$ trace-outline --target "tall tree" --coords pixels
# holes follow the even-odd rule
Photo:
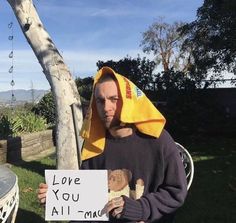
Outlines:
[[[196,72],[205,76],[210,70],[212,74],[212,78],[222,78],[221,72],[226,70],[235,74],[236,74],[236,33],[235,29],[236,25],[236,0],[205,0],[203,4],[197,11],[197,19],[194,21],[185,25],[181,29],[183,34],[188,36],[183,46],[191,47],[193,52],[195,73]]]
[[[155,68],[155,62],[150,60],[145,57],[141,58],[139,55],[137,58],[132,58],[128,56],[118,61],[116,61],[110,60],[105,62],[103,61],[99,61],[98,60],[97,65],[99,69],[104,66],[108,66],[112,68],[117,72],[125,76],[135,83],[141,90],[146,90],[153,86],[149,84],[154,81],[153,72]]]
[[[163,18],[160,18],[152,24],[143,34],[143,38],[141,42],[140,46],[142,46],[145,53],[153,53],[157,65],[161,64],[164,72],[168,72],[171,69],[179,70],[183,70],[186,68],[188,60],[185,59],[187,55],[185,50],[184,54],[181,50],[181,46],[184,39],[179,33],[178,30],[184,24],[181,22],[176,22],[172,24],[167,23],[163,21]]]
[[[39,17],[33,4],[32,0],[7,0],[13,10],[22,30],[22,31],[36,56],[51,87],[56,104],[57,114],[57,132],[56,136],[57,140],[57,168],[62,169],[78,169],[77,152],[77,146],[72,114],[71,105],[75,104],[74,108],[76,110],[75,114],[77,118],[79,128],[82,124],[82,114],[80,98],[77,90],[76,85],[68,68],[64,62],[62,57],[53,42],[43,25]]]
[[[77,77],[75,80],[79,93],[81,97],[82,102],[83,100],[85,101],[89,101],[92,93],[93,83],[93,77],[87,77],[83,78]]]

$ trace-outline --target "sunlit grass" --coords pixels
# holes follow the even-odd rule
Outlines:
[[[55,168],[55,159],[50,157],[46,157],[39,161],[24,162],[18,166],[13,166],[12,169],[18,177],[20,193],[20,200],[18,213],[16,223],[40,223],[44,222],[44,207],[40,206],[37,197],[37,191],[39,183],[44,182],[44,169],[48,169]]]
[[[207,160],[211,160],[217,158],[214,156],[194,156],[193,159],[194,162],[202,161]]]

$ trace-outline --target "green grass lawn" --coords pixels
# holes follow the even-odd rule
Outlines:
[[[193,183],[191,187],[186,201],[183,207],[178,212],[176,218],[176,223],[232,223],[236,222],[236,139],[230,138],[212,138],[197,140],[180,141],[189,151],[193,156],[195,168],[195,173]],[[50,156],[37,161],[25,162],[17,166],[13,165],[12,170],[18,175],[20,190],[20,204],[18,213],[16,223],[40,223],[44,222],[44,209],[39,204],[37,199],[36,192],[39,183],[44,181],[44,169],[48,169],[55,168],[55,161],[54,157]]]
[[[44,182],[44,169],[55,169],[55,158],[52,156],[50,156],[37,161],[24,162],[16,166],[16,165],[11,168],[17,174],[19,183],[20,193],[20,200],[18,212],[16,220],[16,223],[40,223],[45,222],[44,217],[44,207],[40,206],[37,197],[37,191],[39,183]]]
[[[189,143],[187,147],[190,151],[193,157],[195,170],[194,180],[189,192],[187,199],[184,205],[177,214],[176,223],[232,223],[236,222],[236,139],[228,138],[222,139],[218,137],[216,138],[211,138],[203,140],[199,140],[193,143]]]

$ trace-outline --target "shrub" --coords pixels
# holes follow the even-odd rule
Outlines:
[[[49,92],[42,97],[38,104],[34,105],[31,111],[38,115],[42,116],[46,118],[48,124],[53,125],[55,125],[56,121],[56,106],[53,97],[52,92]],[[93,83],[93,78],[91,77],[87,77],[82,79],[78,77],[75,80],[80,96],[83,109],[84,111],[88,107],[89,101],[92,93]]]
[[[43,116],[46,119],[47,123],[54,124],[55,124],[56,114],[56,108],[53,97],[52,92],[48,92],[50,93],[45,94],[39,102],[39,103],[35,105],[32,109],[32,113],[33,112],[37,115]]]
[[[17,135],[21,133],[28,133],[40,131],[47,129],[47,123],[45,118],[38,116],[32,113],[27,113],[20,115],[19,115],[12,117],[11,121],[12,125],[12,130],[13,134]]]
[[[6,138],[11,135],[12,135],[11,123],[8,116],[6,115],[2,115],[0,118],[0,139],[2,139]]]
[[[2,115],[0,119],[0,129],[1,127],[0,134],[1,134],[0,138],[6,138],[11,136],[15,136],[19,135],[23,133],[28,133],[40,131],[47,129],[48,125],[47,127],[46,119],[42,117],[38,116],[33,113],[17,112],[19,113],[14,113],[6,115]]]

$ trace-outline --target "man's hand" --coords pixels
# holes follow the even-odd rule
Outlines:
[[[48,189],[48,185],[43,183],[40,183],[39,186],[37,194],[39,202],[41,203],[39,204],[45,204],[46,202],[46,194]]]
[[[109,213],[115,218],[119,219],[121,216],[122,212],[124,208],[125,202],[123,198],[124,197],[117,197],[115,198],[114,198],[107,203],[107,213]]]

